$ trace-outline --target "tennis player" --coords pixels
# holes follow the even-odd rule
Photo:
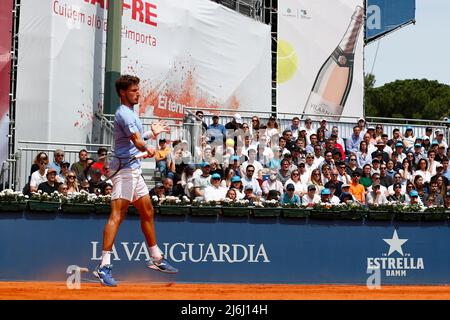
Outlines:
[[[115,156],[110,166],[110,171],[120,171],[112,177],[113,186],[110,217],[104,229],[103,237],[102,258],[101,264],[95,269],[94,274],[104,286],[118,286],[112,275],[111,253],[115,237],[131,202],[136,207],[140,215],[141,228],[149,247],[151,258],[147,267],[167,273],[176,273],[179,271],[170,265],[163,256],[157,245],[154,224],[154,211],[151,202],[148,189],[141,174],[140,159],[129,161],[140,152],[147,152],[146,158],[155,156],[155,150],[145,142],[144,138],[156,138],[161,132],[171,132],[163,120],[151,125],[151,132],[144,133],[142,124],[132,108],[138,103],[140,95],[139,78],[123,74],[115,83],[117,92],[122,102],[115,115],[114,128]],[[123,163],[122,159],[127,159],[126,165],[120,166],[118,158]]]

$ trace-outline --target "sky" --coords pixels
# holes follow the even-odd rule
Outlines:
[[[365,72],[369,73],[372,69],[376,80],[375,87],[397,80],[408,79],[420,79],[424,78],[441,82],[450,85],[450,0],[416,0],[416,25],[411,24],[396,31],[366,46],[365,51]],[[378,54],[375,60],[378,43],[379,42]]]

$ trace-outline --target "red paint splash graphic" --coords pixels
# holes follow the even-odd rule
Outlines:
[[[91,105],[86,105],[88,104],[83,103],[81,109],[77,111],[78,116],[78,120],[74,123],[74,127],[80,128],[84,128],[90,124],[92,123],[94,117],[93,108]],[[81,90],[81,95],[84,95],[84,90]]]
[[[227,102],[223,101],[219,101],[209,93],[199,87],[196,74],[196,69],[193,67],[186,67],[187,62],[181,62],[176,64],[168,73],[157,82],[151,82],[147,80],[142,81],[141,87],[142,89],[142,97],[140,102],[139,111],[139,116],[150,115],[159,117],[184,118],[184,107],[192,107],[200,109],[229,109],[238,110],[240,106],[240,102],[236,94],[229,98]],[[128,70],[132,71],[133,67],[130,66]],[[220,112],[211,112],[215,114]]]

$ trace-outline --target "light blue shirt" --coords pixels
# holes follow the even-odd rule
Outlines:
[[[355,153],[359,151],[360,143],[362,141],[361,136],[355,137],[353,133],[347,140],[346,143],[346,148],[347,152],[351,152]]]
[[[301,204],[301,198],[296,194],[295,193],[291,199],[288,195],[287,192],[283,194],[282,200],[282,204]]]
[[[144,132],[141,121],[136,114],[133,109],[122,104],[117,110],[115,114],[114,129],[114,134],[115,156],[121,158],[122,163],[129,161],[131,157],[139,153],[140,152],[134,145],[130,138],[134,133],[139,132],[142,136]],[[140,168],[140,160],[135,160],[125,165],[122,165],[122,169],[127,168],[136,169]],[[111,170],[117,170],[119,162],[114,158],[110,166]]]
[[[55,162],[53,162],[49,164],[48,167],[49,168],[55,169],[57,173],[57,175],[59,175],[61,171],[61,168],[59,164]]]

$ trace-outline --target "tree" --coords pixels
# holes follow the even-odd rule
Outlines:
[[[426,79],[421,79],[397,80],[379,87],[375,88],[376,79],[372,73],[365,76],[365,112],[366,116],[397,118],[425,119],[434,120],[441,120],[445,117],[449,117],[450,103],[450,86],[434,81]]]

